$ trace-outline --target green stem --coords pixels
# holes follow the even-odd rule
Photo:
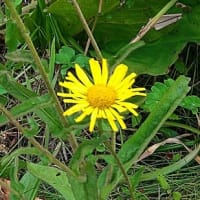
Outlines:
[[[95,17],[92,27],[91,31],[93,32],[96,26],[97,20],[98,20],[98,16],[99,16],[102,10],[102,6],[103,2],[102,1],[104,0],[99,0],[99,4],[98,11]],[[91,38],[88,38],[85,49],[84,53],[86,56],[90,45],[91,40],[89,39]]]
[[[99,48],[91,31],[83,14],[77,1],[76,0],[72,0],[72,2],[77,12],[77,13],[79,16],[83,26],[87,34],[91,41],[93,47],[96,52],[98,58],[100,59],[104,58],[103,57]]]
[[[11,1],[7,0],[5,0],[5,3],[9,10],[10,10],[11,14],[12,17],[19,29],[31,52],[36,65],[46,85],[49,92],[52,97],[56,108],[59,114],[61,120],[65,127],[67,127],[67,123],[66,119],[63,115],[63,110],[61,106],[54,90],[49,80],[44,67],[36,50],[27,30],[23,22],[13,5]],[[71,134],[69,134],[69,138],[68,139],[73,150],[74,150],[74,152],[78,145],[75,137]]]
[[[27,137],[27,138],[31,144],[35,147],[47,157],[51,163],[53,163],[66,172],[70,175],[74,177],[77,175],[69,168],[64,164],[57,159],[46,149],[42,146],[33,138]],[[23,128],[10,112],[1,104],[0,105],[0,109],[7,117],[13,125],[15,125],[18,130],[25,136],[27,135],[25,133],[27,132],[26,129]]]
[[[128,186],[130,193],[131,200],[133,200],[136,198],[134,197],[135,195],[132,185],[128,176],[125,169],[124,169],[123,165],[118,157],[116,153],[110,144],[107,142],[106,145],[107,147],[110,151],[117,163],[117,164],[119,167],[128,185]]]
[[[176,122],[168,121],[167,121],[163,124],[166,126],[170,126],[182,128],[186,130],[190,131],[199,135],[200,135],[200,130],[199,130],[188,125]]]
[[[175,4],[177,0],[172,0],[166,4],[152,19],[150,19],[148,23],[143,27],[142,28],[139,32],[138,35],[129,43],[134,43],[140,40],[141,40],[142,37],[153,27],[160,18],[161,17]]]

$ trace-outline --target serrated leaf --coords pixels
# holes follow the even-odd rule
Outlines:
[[[159,101],[160,103],[160,101],[162,97],[174,82],[174,80],[170,79],[166,80],[165,79],[164,83],[158,82],[155,83],[153,87],[152,85],[151,91],[147,96],[145,102],[143,106],[144,109],[150,112],[152,111],[157,104]]]
[[[69,64],[71,60],[72,60],[75,55],[75,51],[71,48],[66,46],[63,46],[59,51],[59,52],[60,53],[56,54],[56,58],[54,59],[56,59],[56,63],[59,64]]]
[[[199,107],[200,109],[200,98],[196,96],[187,96],[187,98],[186,96],[180,105],[182,107],[192,111],[193,114],[197,114],[198,112]]]

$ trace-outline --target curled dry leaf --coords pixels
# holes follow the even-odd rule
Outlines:
[[[151,146],[142,154],[138,160],[139,161],[140,161],[153,154],[156,150],[157,149],[161,146],[167,144],[171,144],[173,143],[182,145],[188,152],[189,152],[193,151],[185,145],[179,138],[181,138],[186,137],[191,135],[189,134],[184,134],[178,137],[173,138],[169,138],[159,143],[155,144]],[[200,164],[200,156],[196,156],[196,158],[195,159],[198,164]]]
[[[5,179],[1,178],[0,179],[0,200],[9,200],[10,191],[9,187],[10,189],[10,180]]]

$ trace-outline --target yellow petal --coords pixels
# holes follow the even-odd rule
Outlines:
[[[122,64],[121,64],[119,65],[115,68],[115,69],[108,82],[108,86],[112,86],[116,87],[117,85],[121,83],[121,82],[124,78],[127,72],[128,68],[126,65]]]
[[[121,83],[116,86],[116,90],[123,90],[123,88],[128,88],[132,86],[132,85],[135,81],[136,74],[134,73],[130,73],[132,74],[129,74],[126,78],[121,81]]]
[[[133,109],[138,108],[138,105],[128,102],[120,102],[120,106],[121,105],[127,108],[127,110],[129,110],[133,115],[138,116],[138,113]]]
[[[123,90],[125,91],[120,91],[122,92],[118,93],[118,99],[121,101],[123,101],[135,95],[134,94],[134,93],[129,90]]]
[[[59,85],[66,88],[70,90],[74,93],[78,93],[85,94],[87,90],[84,89],[79,87],[79,86],[71,82],[67,82],[66,81],[62,82],[59,82]]]
[[[75,119],[76,122],[80,122],[81,121],[88,115],[90,115],[93,110],[93,108],[89,106],[89,107],[85,109],[81,115]]]
[[[135,88],[131,89],[131,91],[136,92],[141,91],[145,91],[146,89],[147,88],[143,88],[139,87],[140,88]]]
[[[111,113],[112,113],[119,123],[122,129],[126,129],[126,125],[122,119],[122,115],[121,117],[114,109],[110,108],[109,109]]]
[[[112,113],[111,113],[109,109],[105,109],[104,112],[105,110],[106,117],[113,131],[116,132],[118,131],[118,129],[114,121],[114,117]]]
[[[90,87],[93,85],[84,71],[78,64],[75,64],[75,67],[76,73],[79,79],[85,86]]]
[[[75,84],[81,89],[85,91],[86,91],[87,87],[80,82],[71,72],[69,72],[67,77],[66,78],[66,79],[71,81]]]
[[[105,85],[107,84],[108,78],[108,67],[107,60],[106,59],[102,59],[102,74],[101,83]]]
[[[112,107],[116,109],[117,111],[121,113],[121,112],[125,112],[127,109],[120,105],[121,102],[117,102],[110,107]]]
[[[81,111],[83,109],[89,105],[88,103],[84,103],[82,104],[76,104],[71,107],[63,113],[64,116],[68,115],[68,116],[73,114],[73,113]]]
[[[98,110],[98,108],[95,108],[92,112],[90,120],[89,130],[91,133],[94,129],[94,128],[96,122]]]
[[[137,92],[133,92],[133,96],[147,96],[146,93]]]
[[[87,103],[87,101],[83,99],[63,99],[64,104],[65,103],[69,103],[80,104]]]
[[[86,99],[86,96],[82,94],[78,93],[73,94],[75,93],[63,93],[59,92],[58,91],[57,96],[64,97],[68,97],[73,99],[77,99],[75,100],[80,99]]]
[[[90,67],[92,75],[94,82],[94,84],[100,84],[101,82],[101,77],[102,79],[101,74],[101,68],[99,62],[95,60],[93,58],[89,60]]]

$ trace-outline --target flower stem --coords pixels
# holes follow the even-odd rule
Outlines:
[[[117,155],[112,146],[107,142],[105,143],[107,147],[110,151],[117,163],[117,164],[119,167],[128,185],[128,186],[130,193],[131,200],[133,200],[136,198],[134,197],[135,195],[132,185],[126,172],[123,166],[123,165]]]
[[[64,164],[57,159],[46,149],[37,142],[34,138],[28,137],[27,138],[31,144],[35,147],[47,157],[51,163],[53,163],[59,167],[61,169],[70,175],[74,177],[77,175],[69,168]],[[1,104],[0,105],[0,109],[7,117],[13,125],[15,125],[18,130],[25,136],[26,136],[26,129],[23,128],[10,112]]]
[[[200,135],[200,130],[199,130],[188,125],[176,122],[168,121],[167,120],[164,124],[164,126],[170,126],[182,128],[186,130],[190,131],[199,135]]]
[[[94,19],[94,20],[91,31],[93,32],[95,28],[98,18],[98,17],[100,14],[102,10],[102,8],[103,0],[99,0],[99,4],[97,13]],[[90,45],[91,40],[92,39],[88,38],[85,49],[84,53],[86,56]]]
[[[76,0],[72,0],[72,2],[77,12],[77,13],[79,16],[83,26],[87,34],[91,41],[93,47],[96,52],[98,58],[101,59],[103,58],[100,50],[96,42],[91,30],[90,29],[84,16],[77,1]]]
[[[141,28],[141,29],[135,38],[133,39],[132,40],[130,43],[134,43],[140,40],[141,40],[142,37],[153,27],[160,18],[161,17],[175,4],[177,0],[171,0],[151,19],[149,21],[145,26]]]
[[[55,106],[59,114],[60,118],[60,119],[65,127],[67,127],[67,121],[65,117],[63,115],[63,110],[61,106],[54,90],[51,84],[45,71],[45,69],[35,48],[33,43],[29,35],[29,33],[24,24],[22,20],[10,0],[5,0],[5,3],[8,8],[10,11],[12,17],[19,29],[26,43],[30,50],[36,65],[43,79],[50,94],[53,99]],[[71,134],[70,133],[68,139],[73,150],[75,151],[76,147],[77,149],[78,144],[75,137]]]

